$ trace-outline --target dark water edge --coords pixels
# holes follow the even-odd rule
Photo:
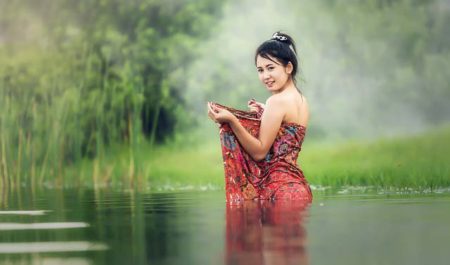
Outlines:
[[[328,264],[449,264],[450,254],[447,250],[450,243],[450,194],[444,190],[436,192],[393,191],[375,192],[369,189],[347,187],[336,191],[327,190],[314,192],[314,202],[310,205],[285,202],[248,202],[237,205],[226,205],[224,191],[143,192],[82,189],[41,189],[34,192],[26,191],[2,192],[0,206],[0,264]]]

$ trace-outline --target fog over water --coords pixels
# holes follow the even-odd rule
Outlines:
[[[254,52],[258,45],[269,38],[277,29],[290,34],[296,42],[302,73],[297,77],[300,88],[309,100],[311,109],[310,136],[318,138],[375,138],[392,135],[415,133],[449,122],[450,79],[447,70],[450,64],[446,58],[450,58],[450,39],[441,35],[447,30],[444,25],[450,16],[447,1],[433,1],[420,7],[405,1],[384,6],[376,2],[363,4],[331,3],[324,1],[232,1],[226,6],[223,17],[209,38],[202,43],[200,56],[194,61],[184,77],[190,80],[184,94],[191,109],[195,111],[205,121],[205,101],[216,101],[239,108],[246,108],[247,100],[254,97],[259,101],[265,101],[269,94],[259,81],[254,63]]]

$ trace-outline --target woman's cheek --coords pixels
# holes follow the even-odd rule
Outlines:
[[[260,73],[259,72],[259,76],[258,76],[260,81],[263,83],[264,83],[263,79],[263,75]]]

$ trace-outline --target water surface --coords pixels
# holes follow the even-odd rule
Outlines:
[[[248,202],[238,205],[226,205],[223,191],[201,191],[159,193],[121,192],[82,189],[78,190],[43,190],[32,192],[3,192],[0,204],[0,264],[278,264],[448,264],[450,260],[450,194],[445,194],[382,195],[362,193],[358,194],[334,194],[316,193],[313,204],[254,202]]]

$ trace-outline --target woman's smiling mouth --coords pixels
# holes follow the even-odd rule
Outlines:
[[[275,81],[270,81],[272,82],[266,82],[267,87],[268,86],[272,86],[273,85]]]

